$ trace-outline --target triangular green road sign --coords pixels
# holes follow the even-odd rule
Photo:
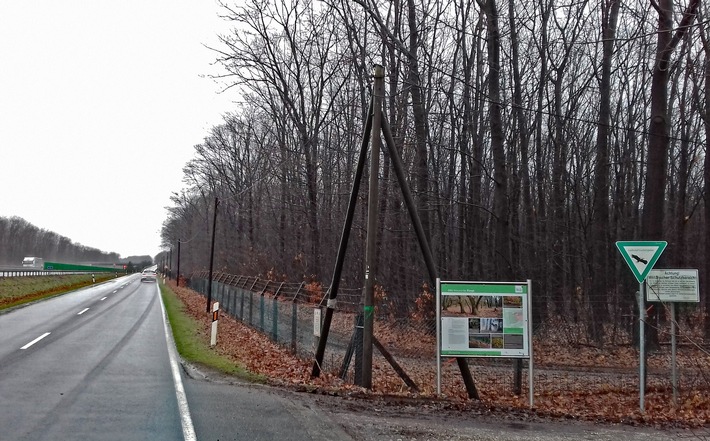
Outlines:
[[[639,283],[643,283],[667,245],[666,241],[617,241],[616,245],[621,254]]]

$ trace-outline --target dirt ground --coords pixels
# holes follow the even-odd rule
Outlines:
[[[416,406],[385,404],[377,401],[353,402],[349,400],[342,400],[337,405],[321,400],[322,408],[326,409],[332,419],[339,422],[354,439],[363,441],[386,440],[402,440],[505,441],[530,440],[560,441],[565,440],[631,440],[640,441],[680,439],[693,434],[689,433],[619,426],[596,425],[584,422],[531,418],[511,412],[494,414],[473,410],[459,411],[418,405]],[[697,433],[699,440],[703,434]]]
[[[268,388],[271,393],[278,393],[299,404],[316,412],[340,427],[356,441],[518,441],[526,440],[551,441],[585,440],[606,441],[627,440],[631,441],[698,440],[710,439],[710,430],[699,430],[659,429],[583,421],[565,418],[547,418],[519,409],[494,409],[478,404],[462,406],[440,401],[379,396],[363,396],[359,394],[336,395],[319,392],[307,392],[303,388],[253,385],[202,366],[197,366],[182,362],[184,369],[189,377],[212,382],[234,384],[256,389]]]

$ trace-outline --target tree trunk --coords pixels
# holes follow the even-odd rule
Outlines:
[[[670,116],[668,112],[668,87],[670,75],[670,57],[695,17],[695,12],[699,4],[699,0],[692,0],[675,35],[671,34],[673,25],[672,18],[673,4],[672,0],[660,0],[656,8],[659,17],[658,24],[656,61],[653,69],[651,87],[651,115],[648,132],[649,138],[643,213],[641,221],[643,240],[659,241],[664,239],[663,229],[664,211],[664,195],[666,184],[667,161],[670,144]],[[648,343],[650,349],[658,347],[658,329],[647,324],[655,322],[657,308],[653,308],[645,329]],[[656,264],[660,267],[664,266],[663,255]]]
[[[608,4],[602,8],[602,21],[603,49],[600,85],[600,105],[597,132],[595,174],[593,202],[592,237],[592,290],[598,301],[592,302],[591,309],[592,314],[590,336],[599,345],[603,344],[603,324],[608,312],[608,276],[610,271],[608,251],[610,247],[611,239],[609,235],[609,176],[610,160],[609,149],[611,101],[611,71],[614,49],[615,33],[620,4],[620,0],[608,0]]]
[[[409,33],[408,72],[409,93],[412,99],[412,108],[415,131],[415,157],[414,172],[419,214],[426,238],[431,242],[431,230],[429,210],[429,182],[427,136],[428,129],[425,105],[424,105],[421,86],[421,76],[419,70],[418,57],[419,35],[417,25],[416,6],[414,0],[407,0]]]
[[[705,136],[705,147],[704,170],[703,175],[704,181],[703,192],[706,196],[704,202],[704,236],[705,240],[704,247],[704,264],[702,268],[703,280],[707,281],[710,276],[710,233],[710,201],[707,195],[710,195],[710,153],[710,136]],[[703,25],[701,32],[703,39],[703,47],[705,56],[704,71],[704,103],[703,121],[706,134],[710,133],[710,41],[708,41],[706,31]],[[701,294],[701,302],[703,314],[703,329],[705,338],[710,338],[710,302],[707,283],[705,283],[705,287]]]
[[[544,86],[537,89],[535,120],[535,186],[538,199],[537,205],[534,209],[536,222],[534,227],[536,238],[534,246],[539,253],[539,264],[541,276],[540,285],[547,287],[549,289],[540,289],[536,296],[538,300],[533,305],[533,323],[541,323],[547,320],[548,314],[550,272],[544,267],[550,260],[550,250],[547,246],[547,235],[550,231],[547,216],[547,202],[544,182],[546,174],[544,170],[545,166],[543,140],[544,136],[543,115],[545,92]],[[548,65],[547,54],[548,38],[547,31],[551,8],[551,0],[539,0],[541,19],[541,31],[539,52],[540,64],[539,84],[545,84],[548,80]]]
[[[495,256],[493,260],[496,279],[503,280],[509,279],[513,273],[510,243],[508,172],[506,166],[506,158],[501,109],[500,78],[500,38],[497,7],[494,0],[488,0],[483,4],[479,2],[486,15],[487,35],[487,50],[489,69],[488,83],[489,82],[491,146],[494,168],[493,220],[494,230],[494,250]]]

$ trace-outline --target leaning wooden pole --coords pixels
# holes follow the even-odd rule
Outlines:
[[[394,140],[386,117],[383,112],[381,124],[386,144],[403,196],[406,205],[410,215],[425,261],[429,273],[430,281],[429,289],[434,289],[436,285],[437,272],[432,253],[422,225],[417,212],[415,204],[407,183],[406,178],[400,156],[395,146]],[[456,358],[469,398],[480,399],[471,373],[467,362],[465,358],[458,357]]]

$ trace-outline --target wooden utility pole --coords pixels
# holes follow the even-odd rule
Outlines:
[[[343,266],[353,221],[361,182],[366,163],[367,153],[372,126],[372,116],[373,102],[371,97],[369,105],[365,124],[361,141],[361,147],[350,196],[345,222],[342,232],[331,285],[328,291],[328,299],[325,313],[321,329],[321,336],[318,340],[318,345],[312,370],[312,376],[317,377],[320,375],[333,315],[336,304],[336,300],[339,288]]]
[[[179,288],[180,284],[180,256],[181,252],[180,245],[180,240],[178,240],[177,260],[177,269],[176,280],[176,284]]]
[[[375,277],[377,273],[377,245],[379,166],[381,145],[382,104],[384,93],[384,68],[380,65],[374,65],[373,107],[373,118],[371,136],[371,155],[368,196],[368,213],[365,279],[363,296],[364,302],[363,311],[364,315],[362,371],[362,387],[372,389],[372,368],[374,313],[374,291]]]
[[[213,272],[214,250],[216,228],[217,210],[219,204],[219,200],[216,196],[215,199],[214,205],[213,224],[211,242],[211,247],[209,269],[209,274],[207,292],[207,299],[206,312],[210,312],[210,306],[212,298],[212,284]]]
[[[435,286],[435,282],[438,277],[432,253],[412,196],[409,190],[404,167],[401,162],[382,105],[384,94],[384,67],[377,65],[374,68],[374,79],[373,92],[363,134],[356,172],[335,266],[333,280],[328,295],[327,307],[311,375],[316,378],[320,374],[334,309],[345,255],[355,209],[359,187],[366,160],[368,140],[372,143],[369,191],[366,261],[366,276],[363,292],[363,322],[357,321],[351,349],[355,344],[358,328],[362,327],[363,342],[362,355],[356,357],[356,384],[372,389],[372,346],[376,345],[387,359],[387,352],[374,336],[374,287],[376,271],[376,261],[379,157],[382,144],[380,136],[384,136],[403,196],[415,230],[429,274],[431,286]],[[456,358],[470,399],[479,397],[467,361],[463,358]],[[397,371],[408,386],[416,390],[416,386],[396,363],[388,359],[393,368]],[[343,373],[347,370],[347,365],[352,353],[344,361]]]

